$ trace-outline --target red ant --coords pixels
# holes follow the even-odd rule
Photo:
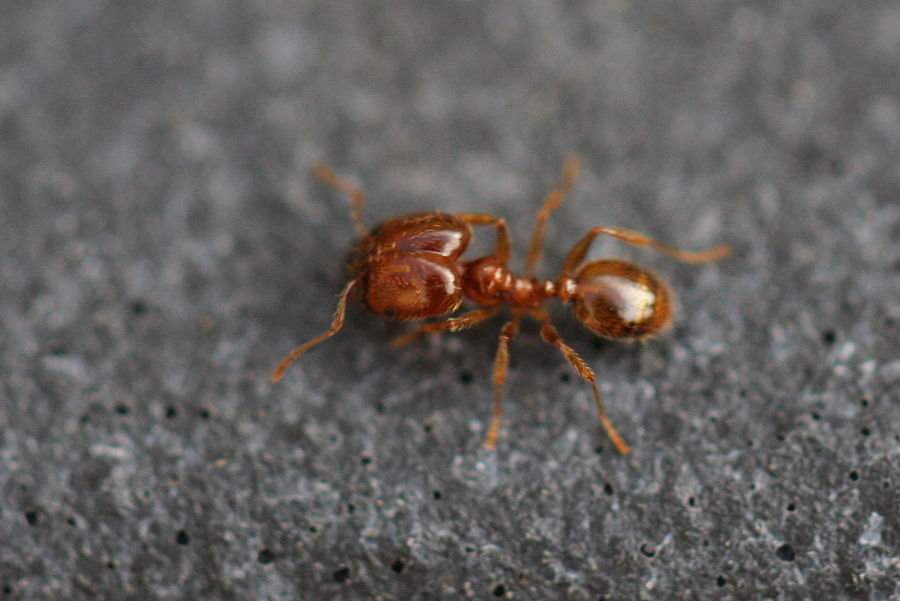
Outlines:
[[[342,290],[330,328],[285,356],[271,375],[274,383],[281,379],[287,367],[309,349],[336,333],[343,325],[347,298],[352,290],[373,313],[401,320],[416,320],[454,313],[466,298],[479,307],[440,322],[430,322],[392,340],[395,346],[407,345],[426,333],[466,330],[496,314],[504,304],[511,308],[512,318],[501,329],[493,370],[494,400],[492,418],[486,434],[485,447],[494,449],[500,425],[502,388],[508,368],[510,342],[516,337],[523,313],[539,321],[541,338],[559,350],[579,375],[590,384],[599,416],[610,440],[622,455],[630,450],[608,418],[600,398],[592,369],[562,340],[542,303],[551,298],[573,303],[576,318],[595,334],[612,340],[643,339],[658,332],[669,324],[672,304],[670,289],[648,269],[621,259],[583,260],[594,238],[605,234],[633,246],[650,247],[689,264],[719,260],[731,253],[727,245],[700,252],[678,250],[659,243],[639,233],[616,227],[593,227],[570,249],[557,280],[539,280],[532,275],[541,253],[545,221],[575,183],[579,166],[578,158],[569,155],[564,161],[559,185],[548,194],[537,216],[529,247],[524,278],[513,276],[509,269],[510,238],[503,218],[475,213],[448,214],[439,212],[416,213],[387,220],[369,234],[360,220],[363,192],[338,177],[321,163],[313,168],[318,179],[352,198],[352,218],[361,239],[352,252],[349,266],[352,276]],[[470,242],[473,226],[492,226],[497,230],[494,254],[465,261],[460,259]]]

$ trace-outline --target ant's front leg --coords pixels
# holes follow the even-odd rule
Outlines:
[[[495,251],[493,255],[498,261],[504,264],[508,262],[510,253],[510,237],[507,226],[504,219],[490,215],[466,213],[464,214],[458,214],[455,216],[467,224],[476,226],[483,225],[495,225],[497,232],[497,241]]]
[[[312,169],[314,174],[321,182],[334,188],[349,196],[352,200],[351,215],[356,229],[361,238],[365,238],[368,234],[361,220],[361,210],[363,203],[363,194],[360,189],[339,177],[321,162],[317,162]]]
[[[416,341],[424,334],[441,332],[448,330],[452,332],[456,332],[471,328],[494,314],[499,310],[499,306],[483,307],[466,313],[457,317],[450,318],[441,322],[431,322],[423,324],[414,330],[398,336],[393,339],[391,344],[395,347],[399,347],[408,345]]]
[[[327,330],[315,338],[296,348],[283,358],[273,372],[271,378],[272,382],[278,382],[283,376],[286,369],[304,353],[311,348],[326,339],[332,336],[342,328],[344,322],[347,299],[351,290],[361,279],[355,278],[347,283],[340,294],[339,300],[335,312],[332,323]]]

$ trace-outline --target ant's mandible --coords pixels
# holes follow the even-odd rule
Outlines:
[[[541,253],[545,221],[575,183],[579,166],[578,157],[570,156],[564,160],[559,186],[548,194],[537,216],[529,247],[525,275],[517,278],[509,271],[510,238],[503,218],[475,213],[448,214],[439,212],[416,213],[387,220],[369,234],[359,219],[364,194],[320,163],[313,168],[318,179],[352,198],[352,219],[361,238],[351,254],[349,268],[352,276],[342,290],[330,328],[285,356],[271,375],[274,383],[281,379],[287,367],[309,349],[336,333],[343,325],[347,298],[352,290],[373,313],[401,320],[415,320],[455,313],[465,298],[479,307],[440,322],[429,322],[393,340],[395,346],[407,345],[426,333],[465,330],[487,319],[508,304],[513,316],[501,329],[493,370],[493,411],[484,446],[494,449],[500,425],[502,387],[507,373],[510,342],[516,337],[523,314],[539,321],[541,338],[559,350],[581,378],[590,384],[599,417],[611,441],[622,455],[630,450],[611,423],[602,404],[592,369],[562,340],[542,303],[551,297],[573,305],[575,317],[596,335],[615,340],[641,339],[655,334],[670,323],[672,296],[667,286],[649,270],[620,258],[583,261],[592,242],[598,235],[607,235],[633,246],[649,247],[689,264],[719,260],[731,253],[727,245],[700,252],[682,251],[659,243],[642,234],[617,227],[592,227],[569,251],[557,280],[539,280],[532,275]],[[496,246],[492,254],[470,260],[461,260],[471,238],[473,226],[493,226],[496,230]]]

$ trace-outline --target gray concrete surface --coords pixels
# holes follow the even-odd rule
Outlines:
[[[0,599],[305,599],[613,599],[899,599],[900,593],[900,8],[896,2],[545,2],[262,1],[123,2],[39,0],[3,3],[0,46]],[[281,354],[327,327],[342,280],[343,255],[354,237],[346,200],[313,180],[308,165],[320,158],[367,191],[366,224],[414,210],[485,211],[508,219],[520,261],[536,210],[568,151],[583,157],[582,178],[550,223],[542,274],[554,274],[568,248],[591,224],[622,225],[689,249],[728,242],[736,252],[722,263],[695,267],[605,241],[594,254],[619,254],[649,265],[669,281],[681,304],[672,330],[646,345],[595,341],[561,305],[551,307],[561,332],[595,370],[613,420],[635,450],[617,457],[596,420],[588,389],[528,323],[513,347],[503,426],[496,454],[481,449],[490,406],[490,367],[501,322],[395,351],[388,340],[403,329],[352,306],[343,332],[302,359],[276,387],[267,378]]]

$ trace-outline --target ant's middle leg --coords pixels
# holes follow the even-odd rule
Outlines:
[[[519,330],[520,312],[514,311],[512,319],[504,325],[498,339],[498,347],[495,357],[493,372],[494,399],[492,415],[486,435],[484,444],[486,449],[491,450],[495,448],[500,426],[500,421],[502,413],[502,388],[508,371],[509,357],[509,344],[516,336]]]
[[[534,228],[528,250],[525,277],[532,276],[541,254],[542,244],[545,224],[551,212],[559,206],[564,197],[574,185],[579,171],[580,161],[576,155],[567,155],[563,162],[559,186],[548,193],[542,206],[537,214]]]
[[[590,383],[596,407],[602,424],[609,438],[620,454],[625,455],[631,450],[618,433],[608,417],[599,395],[594,372],[573,349],[564,342],[555,327],[551,324],[548,314],[541,307],[530,310],[531,315],[541,322],[542,326],[540,332],[542,339],[558,349],[582,379]]]
[[[643,234],[622,228],[597,226],[593,228],[576,243],[566,257],[562,271],[562,275],[570,275],[582,262],[593,240],[600,235],[608,235],[632,246],[648,247],[668,255],[682,262],[695,264],[718,260],[730,255],[730,248],[724,244],[705,251],[689,251],[681,250],[659,243]]]
[[[440,322],[430,322],[423,324],[414,330],[398,336],[393,339],[391,344],[395,347],[399,347],[408,345],[416,341],[424,334],[441,332],[448,330],[452,332],[456,332],[471,328],[481,322],[495,314],[500,309],[499,305],[495,306],[483,307]]]

